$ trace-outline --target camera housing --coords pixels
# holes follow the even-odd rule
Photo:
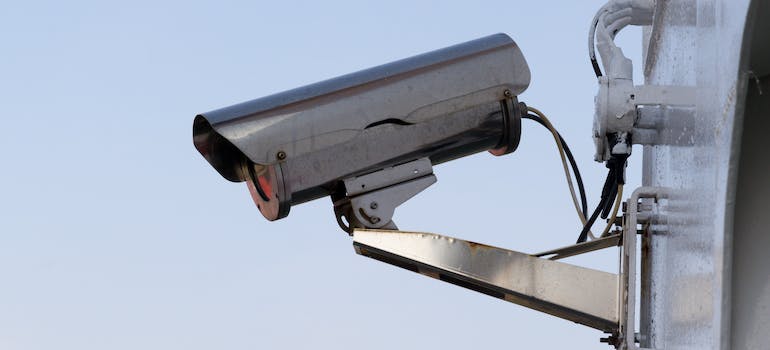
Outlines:
[[[358,178],[388,170],[375,189],[383,189],[418,177],[433,176],[429,166],[486,150],[498,156],[516,150],[520,136],[520,113],[516,97],[528,87],[530,80],[529,68],[518,46],[506,34],[497,34],[291,90],[197,115],[193,124],[193,140],[198,151],[226,179],[236,182],[246,181],[254,201],[266,219],[274,220],[287,216],[292,205],[331,195],[337,209],[339,200],[367,192],[367,188],[347,189]],[[346,213],[350,225],[383,227],[387,222],[361,224]],[[420,174],[405,172],[403,164],[419,164]]]

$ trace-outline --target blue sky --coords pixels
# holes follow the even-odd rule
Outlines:
[[[349,237],[337,228],[328,198],[293,207],[287,219],[267,223],[251,202],[245,185],[225,182],[192,146],[191,129],[195,114],[498,32],[506,32],[519,44],[532,70],[532,84],[519,99],[544,111],[569,143],[583,171],[591,208],[597,201],[606,168],[592,161],[591,125],[596,81],[586,55],[586,38],[590,20],[603,1],[564,1],[456,2],[152,2],[19,2],[3,4],[0,16],[0,95],[3,159],[0,174],[0,349],[20,349],[387,349],[550,348],[601,349],[600,332],[355,255]],[[483,153],[435,167],[438,183],[400,207],[394,216],[400,228],[440,233],[532,253],[572,243],[580,230],[551,137],[540,126],[524,121],[521,147],[513,154],[500,158]],[[640,30],[631,29],[617,40],[639,70],[641,56]],[[616,251],[610,250],[570,261],[615,272]],[[640,149],[636,149],[629,173],[630,188],[639,183]]]

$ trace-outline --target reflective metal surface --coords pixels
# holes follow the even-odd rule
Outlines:
[[[355,230],[353,235],[355,248],[357,253],[444,281],[457,285],[608,332],[616,330],[618,326],[619,288],[619,279],[618,275],[536,257],[523,253],[430,233],[374,230]]]
[[[746,84],[743,50],[743,41],[749,4],[749,0],[671,0],[657,2],[654,27],[645,34],[649,41],[645,65],[645,79],[647,84],[695,86],[697,105],[692,117],[685,124],[676,118],[680,111],[663,111],[669,122],[657,145],[644,147],[644,185],[672,188],[666,215],[668,221],[666,233],[651,235],[645,244],[648,259],[642,293],[643,346],[659,349],[725,349],[730,347],[730,288],[734,201],[738,153],[736,144],[740,136],[740,123]]]
[[[425,157],[435,164],[489,149],[497,155],[513,152],[518,145],[520,134],[520,116],[516,96],[525,90],[530,80],[529,68],[518,46],[506,34],[497,34],[285,92],[198,115],[193,123],[193,137],[196,148],[221,175],[230,181],[247,181],[254,177],[243,171],[252,163],[256,164],[256,173],[281,174],[275,186],[285,189],[285,196],[265,192],[265,197],[278,203],[261,203],[268,211],[263,213],[269,219],[278,219],[272,213],[288,214],[288,206],[322,197],[345,189],[340,188],[340,180]]]
[[[746,100],[742,124],[739,141],[734,145],[740,150],[736,180],[735,209],[732,245],[730,299],[730,345],[732,349],[757,349],[770,347],[770,253],[770,216],[768,212],[770,193],[770,163],[766,152],[770,147],[770,77],[770,23],[767,19],[770,14],[770,1],[753,1],[749,11],[744,47],[744,62],[748,64]]]
[[[766,93],[759,95],[759,90],[770,91],[770,76],[765,75],[760,87],[750,84],[746,107],[746,115],[742,137],[736,194],[733,244],[731,290],[731,345],[733,349],[757,349],[770,347],[770,219],[768,201],[770,197],[770,162],[766,153],[770,131],[770,95]]]
[[[557,260],[606,248],[620,245],[621,239],[620,234],[614,234],[609,236],[595,239],[569,246],[559,248],[535,254],[532,256],[542,257],[546,257],[551,260]]]

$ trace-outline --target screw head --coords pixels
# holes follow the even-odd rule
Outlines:
[[[276,157],[278,160],[282,160],[286,159],[287,156],[285,152],[283,151],[278,151],[276,155]]]
[[[509,98],[513,96],[512,92],[511,91],[506,89],[503,93],[505,97],[508,97]]]
[[[380,218],[376,216],[372,216],[370,219],[370,222],[374,224],[378,224],[376,223],[380,222]]]
[[[377,209],[378,207],[378,203],[376,202],[371,202],[370,204],[370,208],[373,209]]]

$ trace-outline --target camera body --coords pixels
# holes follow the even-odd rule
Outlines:
[[[509,153],[516,149],[520,135],[520,117],[516,97],[529,86],[530,71],[520,50],[513,40],[505,34],[497,34],[302,87],[198,115],[193,122],[193,136],[195,147],[224,178],[236,182],[246,181],[255,202],[268,221],[286,217],[292,205],[331,195],[334,201],[345,198],[351,193],[364,193],[367,188],[349,189],[354,179],[415,161],[427,159],[433,165],[485,150],[497,155]],[[412,179],[407,177],[384,180],[385,187]],[[414,176],[432,176],[432,170],[428,169]],[[387,174],[403,174],[402,170]]]

